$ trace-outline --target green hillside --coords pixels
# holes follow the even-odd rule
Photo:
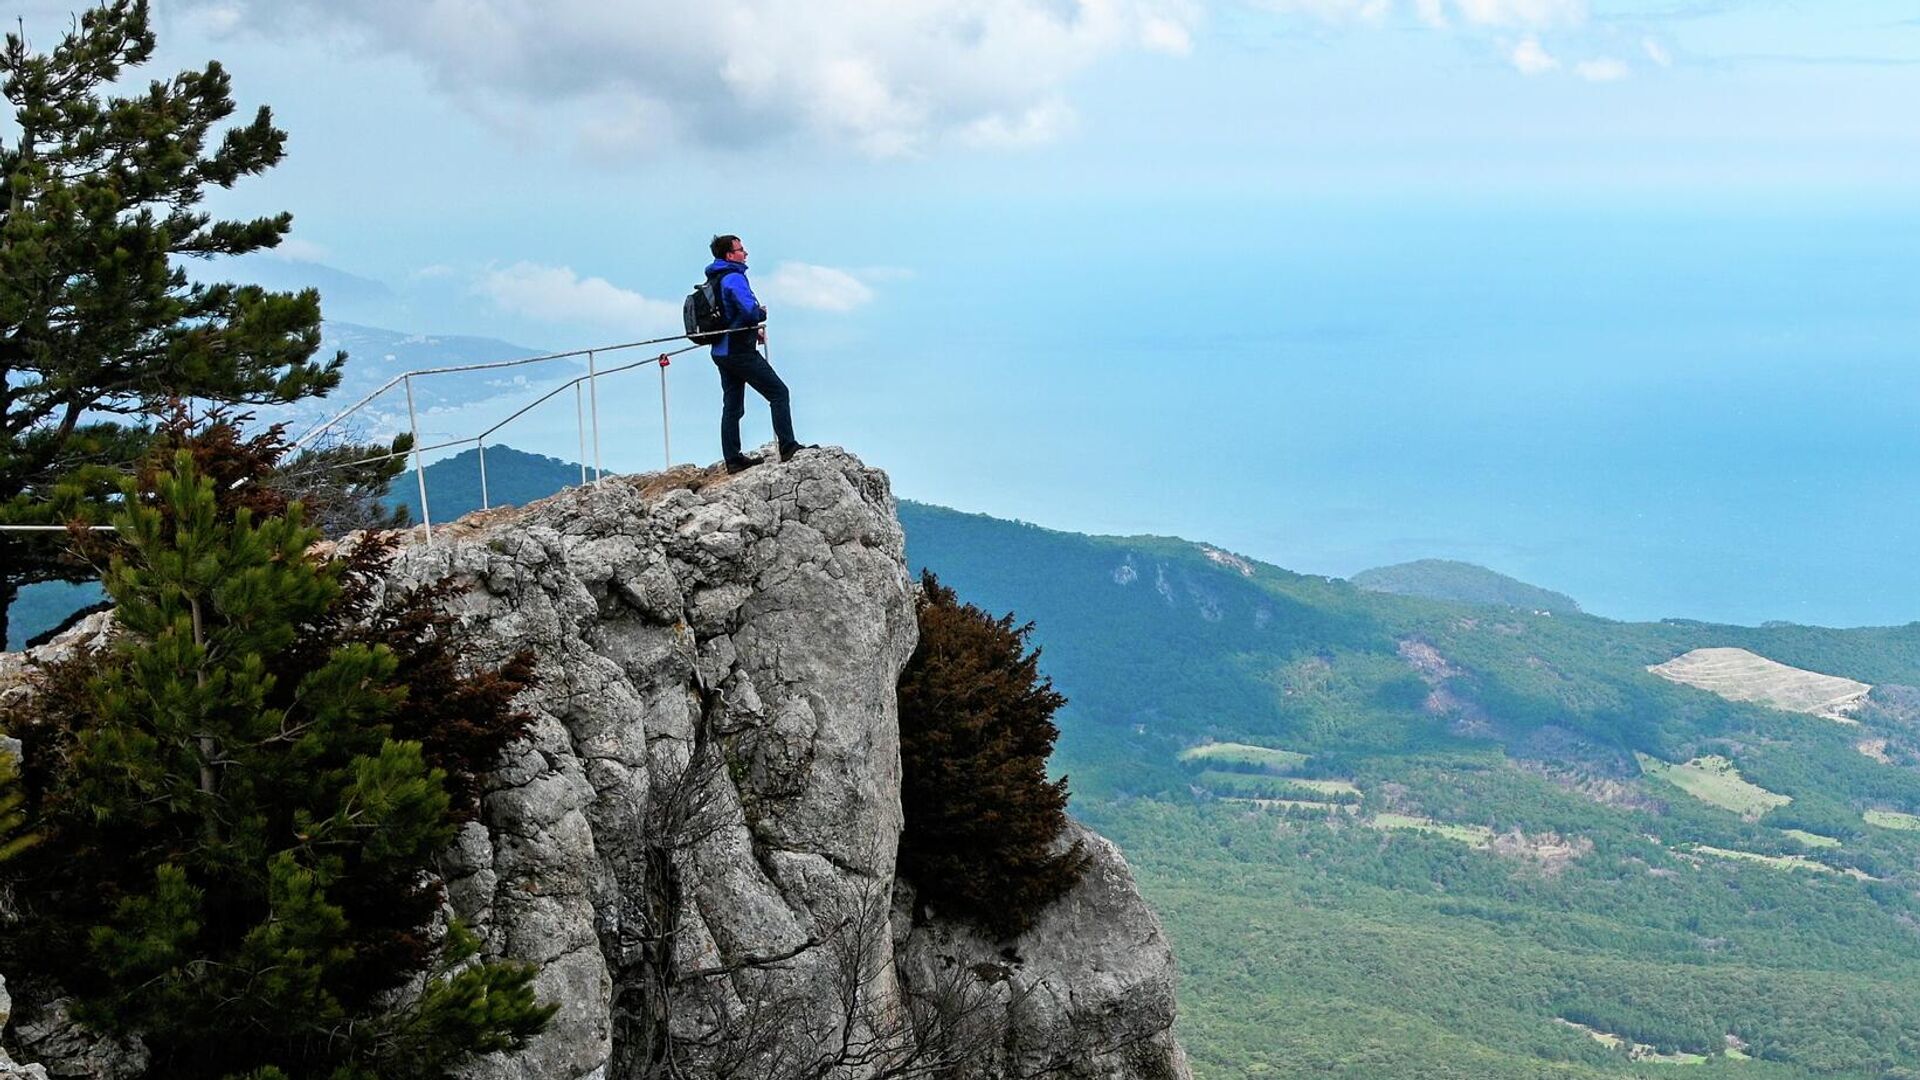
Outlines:
[[[1353,584],[1365,590],[1483,605],[1546,611],[1558,614],[1577,614],[1581,609],[1576,600],[1561,593],[1531,585],[1472,563],[1438,559],[1424,559],[1362,571],[1350,579]]]
[[[580,465],[503,446],[489,446],[485,452],[487,502],[492,506],[523,505],[582,482]],[[426,465],[424,471],[433,521],[448,522],[482,507],[479,450],[471,449]],[[422,521],[418,477],[411,468],[393,480],[389,503],[407,507],[410,522]]]
[[[1183,540],[1083,536],[904,503],[910,558],[977,603],[1035,620],[1045,668],[1070,699],[1055,765],[1072,777],[1075,812],[1122,843],[1172,935],[1183,966],[1183,1035],[1201,1077],[1663,1077],[1691,1067],[1757,1077],[1920,1077],[1920,833],[1908,827],[1920,807],[1920,626],[1866,630],[1619,623],[1590,616],[1397,596],[1296,574]],[[1852,723],[1740,703],[1660,678],[1646,669],[1696,648],[1721,646],[1876,685]]]

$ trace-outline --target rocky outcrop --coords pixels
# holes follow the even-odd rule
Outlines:
[[[22,1065],[16,1063],[4,1048],[0,1048],[0,1080],[47,1080],[48,1074],[44,1066],[38,1064]],[[4,979],[0,977],[0,1028],[4,1028],[11,1020],[12,1007],[11,998],[6,989]]]
[[[892,875],[901,820],[895,684],[917,638],[903,540],[884,475],[835,450],[725,478],[695,470],[608,481],[520,510],[473,518],[405,551],[395,573],[412,582],[452,576],[471,583],[459,612],[477,661],[532,647],[541,658],[541,685],[527,696],[535,733],[495,774],[482,821],[468,828],[448,865],[452,897],[497,954],[539,962],[542,988],[563,1009],[531,1050],[478,1068],[485,1077],[640,1077],[668,1058],[716,1072],[753,1061],[757,1075],[808,1074],[837,1059],[841,1076],[877,1075],[886,1064],[951,1062],[985,1075],[1186,1076],[1172,1035],[1172,955],[1115,848],[1088,834],[1095,861],[1085,881],[1018,942],[992,942],[938,919],[938,898],[915,899]],[[914,926],[915,908],[936,916]]]
[[[901,820],[896,681],[916,642],[913,587],[886,477],[839,450],[819,450],[733,476],[687,468],[575,489],[532,506],[473,515],[404,546],[390,575],[400,586],[452,577],[464,587],[455,604],[467,657],[483,665],[532,649],[540,680],[521,700],[534,722],[488,780],[481,820],[468,824],[442,862],[451,907],[479,932],[489,954],[537,963],[539,991],[561,1011],[527,1051],[480,1061],[472,1077],[617,1080],[658,1075],[851,1078],[903,1075],[1183,1078],[1189,1075],[1173,1033],[1173,956],[1117,848],[1078,827],[1060,843],[1081,842],[1093,859],[1085,879],[1019,939],[999,942],[941,917],[938,896],[917,896],[893,875]]]
[[[915,926],[896,908],[896,925],[910,926],[898,955],[912,985],[937,985],[941,972],[960,970],[992,989],[998,1046],[985,1075],[1131,1078],[1135,1080],[1182,1080],[1189,1077],[1183,1051],[1174,1039],[1174,958],[1156,916],[1140,897],[1125,859],[1111,842],[1075,823],[1059,844],[1081,843],[1092,858],[1087,873],[1070,893],[1043,912],[1033,929],[1011,944],[990,940],[968,926],[936,917]]]
[[[104,1037],[87,1030],[72,1018],[66,998],[48,1001],[22,1014],[16,1014],[5,980],[0,978],[0,1029],[9,1030],[10,1042],[34,1063],[17,1064],[5,1048],[0,1048],[0,1080],[61,1080],[65,1078],[88,1078],[92,1080],[126,1080],[143,1075],[150,1065],[150,1055],[139,1039]]]
[[[151,1056],[138,1037],[113,1037],[100,1035],[81,1025],[71,1014],[69,999],[61,998],[44,1003],[25,1014],[13,1018],[12,1035],[24,1055],[37,1063],[27,1069],[43,1069],[42,1075],[58,1080],[65,1078],[86,1078],[90,1080],[131,1080],[146,1075]],[[9,1075],[0,1069],[0,1079]]]

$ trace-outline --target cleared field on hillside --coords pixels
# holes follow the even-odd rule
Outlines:
[[[1911,831],[1920,831],[1920,816],[1892,811],[1870,810],[1864,812],[1863,817],[1868,824],[1884,828]]]
[[[1595,1041],[1611,1049],[1625,1050],[1631,1060],[1645,1064],[1670,1064],[1693,1065],[1708,1063],[1711,1056],[1683,1051],[1662,1055],[1654,1046],[1633,1042],[1623,1037],[1563,1018],[1555,1018],[1555,1023],[1579,1031]],[[1729,1060],[1750,1060],[1750,1056],[1730,1044],[1734,1040],[1729,1035],[1729,1044],[1722,1053]]]
[[[1775,807],[1791,803],[1792,797],[1769,791],[1744,779],[1730,760],[1716,755],[1708,755],[1677,765],[1643,754],[1635,753],[1644,773],[1668,781],[1694,797],[1750,819],[1756,819]]]
[[[1345,795],[1360,795],[1360,789],[1350,781],[1333,779],[1325,780],[1293,779],[1289,780],[1292,785],[1326,795],[1334,796]]]
[[[1494,835],[1492,830],[1484,826],[1449,824],[1422,817],[1390,813],[1381,813],[1370,819],[1369,824],[1376,828],[1395,830],[1417,831],[1439,836],[1477,847],[1484,847],[1490,845]]]
[[[1223,801],[1257,806],[1263,809],[1305,809],[1333,813],[1337,812],[1350,814],[1357,813],[1359,809],[1358,804],[1350,803],[1343,804],[1314,800],[1255,798],[1228,798]]]
[[[1724,859],[1752,862],[1787,870],[1801,869],[1830,874],[1840,874],[1845,872],[1799,855],[1769,855],[1703,845],[1693,845],[1690,850]]]
[[[1348,780],[1312,780],[1253,773],[1206,770],[1194,777],[1194,784],[1217,795],[1269,799],[1313,801],[1335,803],[1358,803],[1361,798],[1360,789]]]
[[[1797,829],[1783,829],[1784,833],[1810,847],[1819,848],[1836,848],[1842,846],[1842,841],[1838,839]]]
[[[1228,742],[1204,744],[1182,751],[1178,756],[1180,761],[1200,761],[1259,767],[1275,773],[1290,772],[1307,762],[1308,755],[1292,751]]]
[[[1856,722],[1845,714],[1865,697],[1871,686],[1851,679],[1794,668],[1740,648],[1701,648],[1647,669],[1668,680],[1713,692],[1729,700],[1758,703],[1786,711],[1800,712],[1848,723]]]

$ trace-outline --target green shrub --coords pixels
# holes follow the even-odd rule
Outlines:
[[[1063,848],[1057,842],[1066,823],[1067,779],[1048,781],[1045,764],[1059,733],[1051,717],[1066,701],[1038,671],[1039,652],[1025,648],[1031,625],[1014,626],[1012,614],[994,619],[925,574],[918,609],[920,641],[899,682],[905,824],[900,850],[900,872],[916,886],[922,904],[965,917],[1000,937],[1027,930],[1040,910],[1074,886],[1089,860],[1078,841]]]
[[[44,842],[8,865],[23,918],[7,933],[8,964],[56,974],[88,1023],[107,1032],[139,1032],[155,1054],[151,1075],[186,1078],[281,1074],[293,1080],[444,1077],[472,1054],[522,1047],[554,1011],[534,1000],[529,967],[473,961],[475,942],[459,925],[435,931],[442,898],[432,863],[472,804],[476,774],[526,723],[507,704],[526,677],[526,659],[475,677],[457,675],[444,622],[429,614],[433,589],[375,601],[371,583],[388,549],[368,544],[352,559],[316,556],[298,503],[266,515],[221,494],[184,447],[166,470],[129,484],[117,524],[122,545],[104,576],[120,630],[110,650],[54,670],[25,729],[27,774]]]

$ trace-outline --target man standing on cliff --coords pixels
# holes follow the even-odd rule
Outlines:
[[[726,470],[734,474],[761,463],[761,457],[741,453],[739,424],[745,413],[744,389],[750,386],[768,402],[780,460],[789,461],[797,451],[813,448],[799,443],[794,435],[787,387],[756,346],[764,343],[767,312],[754,295],[747,280],[747,251],[737,235],[714,236],[710,246],[714,259],[705,272],[729,332],[714,341],[711,355],[720,375],[723,394],[721,441]]]

